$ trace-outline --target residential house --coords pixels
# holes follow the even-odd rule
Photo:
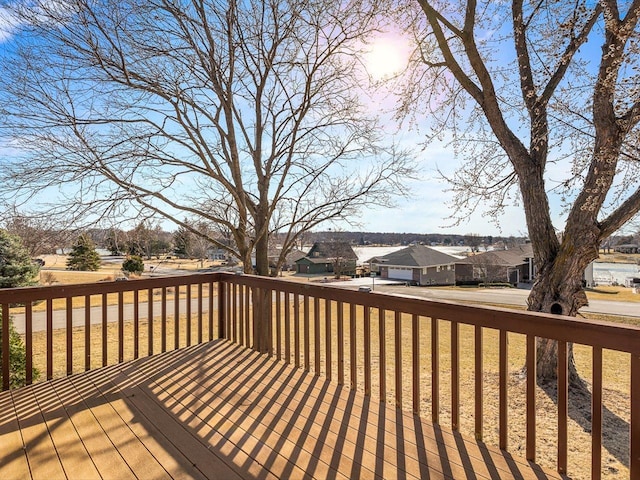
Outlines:
[[[458,260],[456,267],[456,284],[499,283],[507,283],[514,284],[532,282],[535,275],[535,266],[533,262],[533,252],[531,244],[523,244],[504,250],[493,250],[469,256],[462,260]]]
[[[289,251],[285,257],[284,263],[281,267],[282,271],[294,270],[296,265],[296,261],[300,259],[305,257],[305,253],[298,249],[294,248]],[[268,253],[269,263],[271,269],[275,270],[277,264],[280,258],[282,252],[282,248],[271,248]]]
[[[460,259],[423,245],[414,245],[377,258],[372,259],[372,265],[376,265],[379,269],[381,278],[406,281],[414,285],[455,285],[455,263]]]
[[[332,273],[337,276],[344,275],[354,275],[356,270],[357,256],[348,242],[335,242],[316,242],[305,256],[295,261],[297,273],[314,274]]]

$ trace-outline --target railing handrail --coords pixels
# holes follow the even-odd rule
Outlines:
[[[571,342],[640,355],[640,327],[599,320],[589,320],[566,316],[489,306],[462,304],[444,300],[433,300],[401,295],[372,292],[361,292],[334,286],[318,285],[264,277],[218,273],[217,280],[259,288],[267,288],[293,294],[303,295],[388,310],[400,310],[404,313],[456,321],[465,324],[490,328],[555,340]]]
[[[60,298],[75,297],[116,293],[155,288],[172,287],[178,283],[181,285],[214,282],[219,281],[218,273],[198,273],[184,275],[133,279],[126,281],[106,281],[102,282],[54,285],[0,289],[0,304],[9,303],[22,303]]]
[[[407,314],[446,319],[453,319],[463,324],[491,328],[556,340],[571,342],[640,355],[640,327],[599,320],[588,320],[572,317],[489,306],[462,304],[444,300],[433,300],[401,295],[376,292],[366,293],[329,285],[317,285],[275,278],[233,274],[224,272],[206,272],[178,276],[181,285],[221,281],[245,285],[251,287],[273,289],[292,294],[304,295],[388,310],[401,310]],[[115,293],[156,288],[170,287],[176,284],[176,277],[154,277],[120,281],[113,281],[0,289],[0,305],[62,298]]]

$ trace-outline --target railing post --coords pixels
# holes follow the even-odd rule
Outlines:
[[[2,304],[1,308],[2,320],[2,390],[8,390],[10,386],[10,363],[9,358],[10,344],[9,340],[10,336],[9,327],[9,304]]]
[[[217,284],[218,288],[218,339],[224,339],[226,334],[225,329],[225,316],[226,318],[225,300],[226,296],[225,295],[226,284],[219,280]]]
[[[630,427],[630,460],[629,464],[631,480],[640,478],[640,354],[634,353],[631,356],[631,404]]]

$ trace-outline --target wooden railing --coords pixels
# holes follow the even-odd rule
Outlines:
[[[603,428],[603,414],[616,417],[626,430],[614,433],[629,438],[624,452],[612,453],[629,472],[629,478],[640,478],[640,328],[563,317],[349,290],[327,286],[242,275],[216,273],[93,284],[0,290],[0,310],[2,314],[2,369],[3,389],[9,388],[9,316],[13,317],[26,345],[27,383],[31,383],[33,366],[47,379],[222,337],[357,390],[382,402],[388,402],[482,440],[506,450],[515,451],[537,462],[542,444],[554,442],[554,467],[561,473],[570,473],[572,462],[585,462],[575,443],[589,443],[586,453],[591,459],[591,478],[600,478],[603,467],[602,446],[612,452]],[[567,373],[567,350],[572,342],[582,377],[590,384],[590,424],[573,424],[570,407],[571,390]],[[536,338],[557,340],[559,361],[557,385],[536,385]],[[608,404],[610,375],[620,377],[628,390],[615,398],[615,404]],[[548,416],[554,416],[554,425],[549,432]],[[522,395],[522,409],[514,398]]]
[[[214,274],[196,274],[192,275],[87,284],[18,288],[0,290],[0,312],[2,319],[2,389],[9,389],[11,379],[10,356],[3,353],[9,351],[9,320],[12,319],[17,331],[22,336],[26,351],[25,384],[33,383],[34,372],[38,372],[41,379],[50,379],[61,374],[69,375],[76,372],[153,354],[218,338],[217,323],[214,319],[217,278]]]
[[[571,445],[574,465],[591,458],[591,478],[598,479],[602,476],[603,412],[618,419],[626,431],[605,432],[610,436],[629,438],[623,453],[604,445],[629,470],[629,478],[640,479],[640,328],[631,326],[543,314],[355,291],[328,286],[289,282],[250,276],[221,276],[221,333],[229,339],[353,388],[431,419],[435,423],[449,423],[452,429],[472,433],[479,440],[494,441],[501,449],[511,450],[512,437],[522,436],[522,455],[536,462],[540,440],[555,436],[554,467],[562,474],[570,473],[568,452]],[[570,343],[574,343],[574,351],[591,386],[577,389],[590,394],[590,425],[573,425],[570,435],[570,392],[567,358]],[[557,385],[538,386],[536,379],[536,342],[538,338],[557,340],[559,356]],[[628,391],[623,396],[627,405],[604,406],[603,398],[603,359],[626,380]],[[522,384],[524,412],[516,412],[510,395]],[[491,409],[496,421],[487,421],[490,390],[498,396],[496,408]],[[574,433],[576,429],[591,439],[582,453],[576,444],[583,441]],[[537,429],[537,423],[555,416],[554,428]],[[496,375],[492,375],[491,361],[495,364]],[[547,411],[550,400],[555,412]]]

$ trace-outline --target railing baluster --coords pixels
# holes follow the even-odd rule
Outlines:
[[[370,319],[371,307],[364,305],[364,332],[363,336],[364,342],[364,392],[366,396],[371,396],[371,330]]]
[[[248,287],[244,287],[244,320],[245,326],[246,346],[249,347],[251,346],[252,342],[256,342],[252,335],[251,322],[250,310],[251,298],[251,294],[252,290]]]
[[[357,357],[356,326],[356,305],[352,303],[348,305],[350,310],[349,319],[350,325],[349,327],[350,331],[349,335],[350,341],[350,384],[352,389],[355,390],[357,389]]]
[[[264,349],[269,356],[273,356],[274,349],[273,348],[273,303],[273,290],[266,288],[261,290],[261,297],[266,303],[262,311],[263,315],[266,315],[266,318],[263,318],[264,332]]]
[[[73,372],[73,329],[72,320],[73,310],[72,297],[67,297],[66,300],[66,357],[66,375],[71,375]]]
[[[459,389],[460,385],[459,356],[459,323],[456,321],[450,321],[451,349],[451,393],[452,403],[451,407],[452,415],[452,430],[457,431],[460,425],[460,400]]]
[[[3,390],[8,390],[10,387],[10,358],[9,353],[10,349],[9,334],[9,324],[10,319],[9,310],[9,305],[5,303],[6,304],[2,304],[2,355],[2,374]]]
[[[337,344],[338,366],[338,384],[343,386],[344,382],[344,310],[343,312],[344,306],[343,302],[339,301],[337,303]]]
[[[320,375],[321,352],[320,343],[320,303],[318,298],[314,297],[313,301],[314,305],[314,366],[314,372],[316,376]]]
[[[325,369],[325,373],[327,380],[332,381],[332,346],[331,323],[331,302],[329,299],[325,299],[325,363],[326,367]]]
[[[439,368],[439,320],[432,316],[431,323],[431,349],[432,371],[432,422],[437,424],[439,421]]]
[[[499,448],[503,450],[507,449],[508,423],[507,408],[508,410],[507,397],[508,358],[507,331],[505,330],[500,330],[499,337]]]
[[[241,289],[239,285],[233,284],[228,287],[228,292],[230,296],[231,302],[229,309],[228,321],[230,324],[237,325],[238,321],[238,308],[242,309],[242,305],[239,301],[238,290]],[[230,328],[230,336],[235,344],[238,340],[238,332],[239,328]]]
[[[593,374],[592,383],[592,405],[591,426],[592,448],[592,467],[591,476],[592,480],[600,480],[602,468],[601,462],[602,458],[602,389],[603,385],[602,376],[602,370],[603,366],[602,357],[602,347],[593,346],[592,349],[592,360],[593,364],[592,369]]]
[[[191,291],[192,285],[187,283],[186,288],[186,300],[185,298],[186,304],[186,347],[191,346],[192,328],[192,311],[191,304],[192,296]]]
[[[153,355],[154,351],[153,319],[154,303],[154,289],[149,287],[148,292],[148,355]]]
[[[208,316],[208,340],[213,342],[214,334],[213,335],[214,328],[214,290],[221,282],[216,282],[215,287],[213,282],[208,283],[209,291],[209,306],[208,311],[209,309]],[[218,339],[220,336],[218,333]]]
[[[535,461],[536,451],[536,386],[537,382],[536,359],[536,337],[532,335],[526,335],[526,369],[527,373],[526,386],[526,418],[527,422],[526,429],[526,458],[531,461]]]
[[[161,293],[161,351],[162,353],[166,352],[167,330],[167,294],[167,288],[162,286]]]
[[[203,344],[203,284],[199,282],[197,289],[198,300],[197,301],[198,314],[197,318],[198,318],[197,328],[198,328],[197,332],[198,344]]]
[[[559,340],[558,345],[558,450],[557,469],[560,474],[567,474],[568,438],[568,355],[567,342]]]
[[[310,325],[309,326],[310,318],[310,313],[309,298],[306,294],[303,297],[303,317],[304,337],[303,341],[304,357],[304,368],[305,372],[310,370],[310,331],[309,333]]]
[[[385,403],[386,401],[386,313],[384,309],[380,308],[378,309],[379,353],[379,394],[380,402]]]
[[[180,337],[179,339],[180,331],[180,308],[179,304],[180,292],[180,285],[176,285],[174,288],[174,349],[178,349],[180,344]]]
[[[134,346],[133,344],[134,350],[133,355],[134,359],[139,359],[139,318],[140,314],[139,307],[139,290],[135,289],[133,293],[134,295],[133,301],[134,315]]]
[[[33,381],[33,313],[32,302],[28,301],[25,305],[25,349],[26,361],[25,365],[26,369],[26,384],[31,385]]]
[[[107,319],[108,311],[108,301],[107,294],[103,293],[101,297],[101,308],[102,316],[101,320],[102,330],[101,335],[102,333],[102,366],[106,366],[108,361],[107,342],[107,337],[108,317]]]
[[[285,343],[285,363],[290,365],[291,361],[291,338],[290,301],[290,295],[288,292],[284,292],[284,306],[285,308],[284,313],[285,333],[284,331]]]
[[[483,388],[484,384],[483,379],[484,375],[483,358],[483,330],[481,326],[476,325],[474,329],[474,347],[475,363],[475,393],[475,438],[481,442],[483,438]]]
[[[411,318],[412,320],[412,393],[412,406],[414,414],[420,414],[420,332],[419,327],[420,317],[414,313]]]
[[[630,478],[635,479],[640,478],[640,353],[631,353],[631,390],[630,394],[631,398],[630,405],[631,412],[630,427]]]
[[[394,369],[395,377],[395,398],[396,408],[401,409],[402,407],[402,332],[402,317],[400,312],[396,310],[394,313],[394,344],[395,360],[394,358],[395,365]]]
[[[225,310],[224,314],[225,322],[225,330],[227,340],[232,340],[234,337],[235,329],[233,329],[233,323],[237,322],[236,310],[238,306],[235,301],[230,284],[226,284],[225,293]],[[255,349],[257,343],[259,344],[260,340],[260,336],[255,336],[256,328],[261,328],[256,315],[256,308],[260,308],[261,303],[258,295],[256,295],[256,290],[247,288],[247,322],[249,322],[249,304],[253,301],[253,328],[251,337],[253,341],[253,346]],[[250,343],[248,346],[252,346]]]
[[[238,300],[239,304],[238,311],[238,318],[240,343],[242,345],[249,346],[248,340],[249,336],[248,329],[249,328],[245,329],[245,318],[244,311],[245,313],[244,300],[244,286],[240,285],[238,289]]]
[[[84,319],[84,325],[85,333],[84,331],[85,345],[85,371],[90,370],[91,366],[91,298],[90,294],[85,296]]]
[[[294,304],[294,353],[295,357],[294,364],[296,368],[300,368],[300,313],[299,294],[293,294]]]
[[[53,379],[53,300],[49,298],[46,302],[46,376],[47,380]]]
[[[225,290],[227,287],[226,283],[221,281],[217,283],[218,293],[218,338],[222,339],[226,339],[225,324],[225,317],[226,313],[225,304]]]
[[[118,292],[118,362],[121,363],[124,361],[124,305],[123,292]]]
[[[276,357],[279,361],[282,356],[282,348],[281,344],[282,340],[282,331],[281,320],[282,322],[281,310],[282,306],[281,293],[280,291],[275,291],[276,299],[276,316],[275,320],[276,324]]]

